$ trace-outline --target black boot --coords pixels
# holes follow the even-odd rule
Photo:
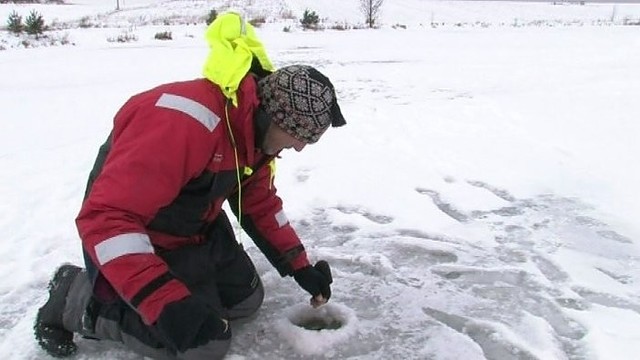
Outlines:
[[[34,326],[34,334],[40,346],[51,356],[60,358],[69,356],[73,354],[77,351],[77,347],[73,340],[73,333],[64,329],[62,318],[68,292],[71,285],[77,274],[81,272],[82,268],[69,264],[65,264],[58,269],[49,283],[49,300],[39,309]]]

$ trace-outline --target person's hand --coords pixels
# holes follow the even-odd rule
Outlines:
[[[160,315],[157,321],[153,326],[166,346],[171,349],[178,352],[182,352],[205,344],[212,340],[219,339],[228,339],[232,336],[227,320],[222,319],[203,302],[190,296],[186,298],[166,305]]]
[[[326,261],[322,260],[316,263],[313,267],[309,265],[294,272],[293,276],[296,282],[304,289],[312,295],[311,304],[313,307],[317,307],[326,303],[329,299],[331,295],[331,290],[330,285],[332,282],[332,277],[329,265]]]

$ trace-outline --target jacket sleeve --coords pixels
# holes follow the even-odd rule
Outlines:
[[[128,104],[116,115],[111,146],[103,167],[92,186],[75,221],[85,250],[99,270],[123,299],[135,308],[147,324],[153,324],[166,304],[186,297],[190,294],[186,286],[172,276],[163,260],[155,254],[151,241],[145,230],[145,226],[154,216],[159,209],[171,203],[185,183],[204,169],[211,153],[212,131],[183,112],[157,106],[157,98],[134,104]]]
[[[270,166],[263,166],[246,184],[242,186],[242,213],[241,224],[243,228],[265,255],[272,265],[277,269],[281,276],[292,275],[294,271],[310,264],[301,241],[284,213],[281,198],[276,195],[277,191],[272,181]],[[238,216],[237,192],[230,200],[230,206],[234,213]]]

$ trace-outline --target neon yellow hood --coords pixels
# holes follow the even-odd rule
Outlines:
[[[263,45],[258,38],[252,25],[246,22],[238,13],[228,12],[218,16],[209,26],[206,31],[205,36],[210,48],[210,52],[204,65],[203,74],[205,78],[218,85],[222,90],[223,94],[237,107],[237,91],[241,81],[250,69],[253,57],[256,57],[263,69],[269,71],[275,71],[273,66],[267,55]]]

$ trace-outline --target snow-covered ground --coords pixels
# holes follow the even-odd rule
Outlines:
[[[269,22],[258,31],[277,67],[298,62],[316,65],[335,83],[349,126],[328,131],[323,140],[299,153],[285,153],[279,164],[276,182],[288,213],[314,260],[327,259],[334,269],[334,294],[328,306],[315,315],[307,305],[308,297],[291,279],[281,279],[244,234],[242,239],[262,275],[267,293],[263,309],[252,323],[235,324],[230,359],[535,359],[632,360],[640,353],[640,167],[636,156],[640,151],[640,101],[640,26],[621,26],[622,18],[640,19],[640,5],[553,5],[548,3],[387,1],[379,30],[304,32],[294,26],[297,19],[277,20],[276,14],[300,14],[308,7],[318,11],[327,23],[360,21],[353,1],[264,1],[224,1],[224,5],[255,14],[264,10]],[[38,307],[46,297],[46,285],[53,270],[61,262],[83,263],[74,223],[93,158],[108,132],[113,114],[130,95],[161,83],[198,77],[207,51],[203,24],[147,25],[152,18],[170,18],[182,8],[184,17],[202,16],[219,2],[128,0],[118,13],[104,1],[81,0],[75,5],[37,6],[46,18],[72,22],[90,15],[101,27],[63,30],[76,45],[0,51],[0,230],[0,356],[4,359],[46,359],[33,339],[31,327]],[[80,352],[76,359],[140,359],[121,346],[78,338]],[[290,323],[314,315],[331,317],[345,323],[340,330],[303,330]],[[123,44],[106,41],[122,32],[123,24],[139,41]],[[17,8],[27,14],[32,6],[0,5],[0,18]],[[152,40],[156,31],[173,31],[173,41]]]

